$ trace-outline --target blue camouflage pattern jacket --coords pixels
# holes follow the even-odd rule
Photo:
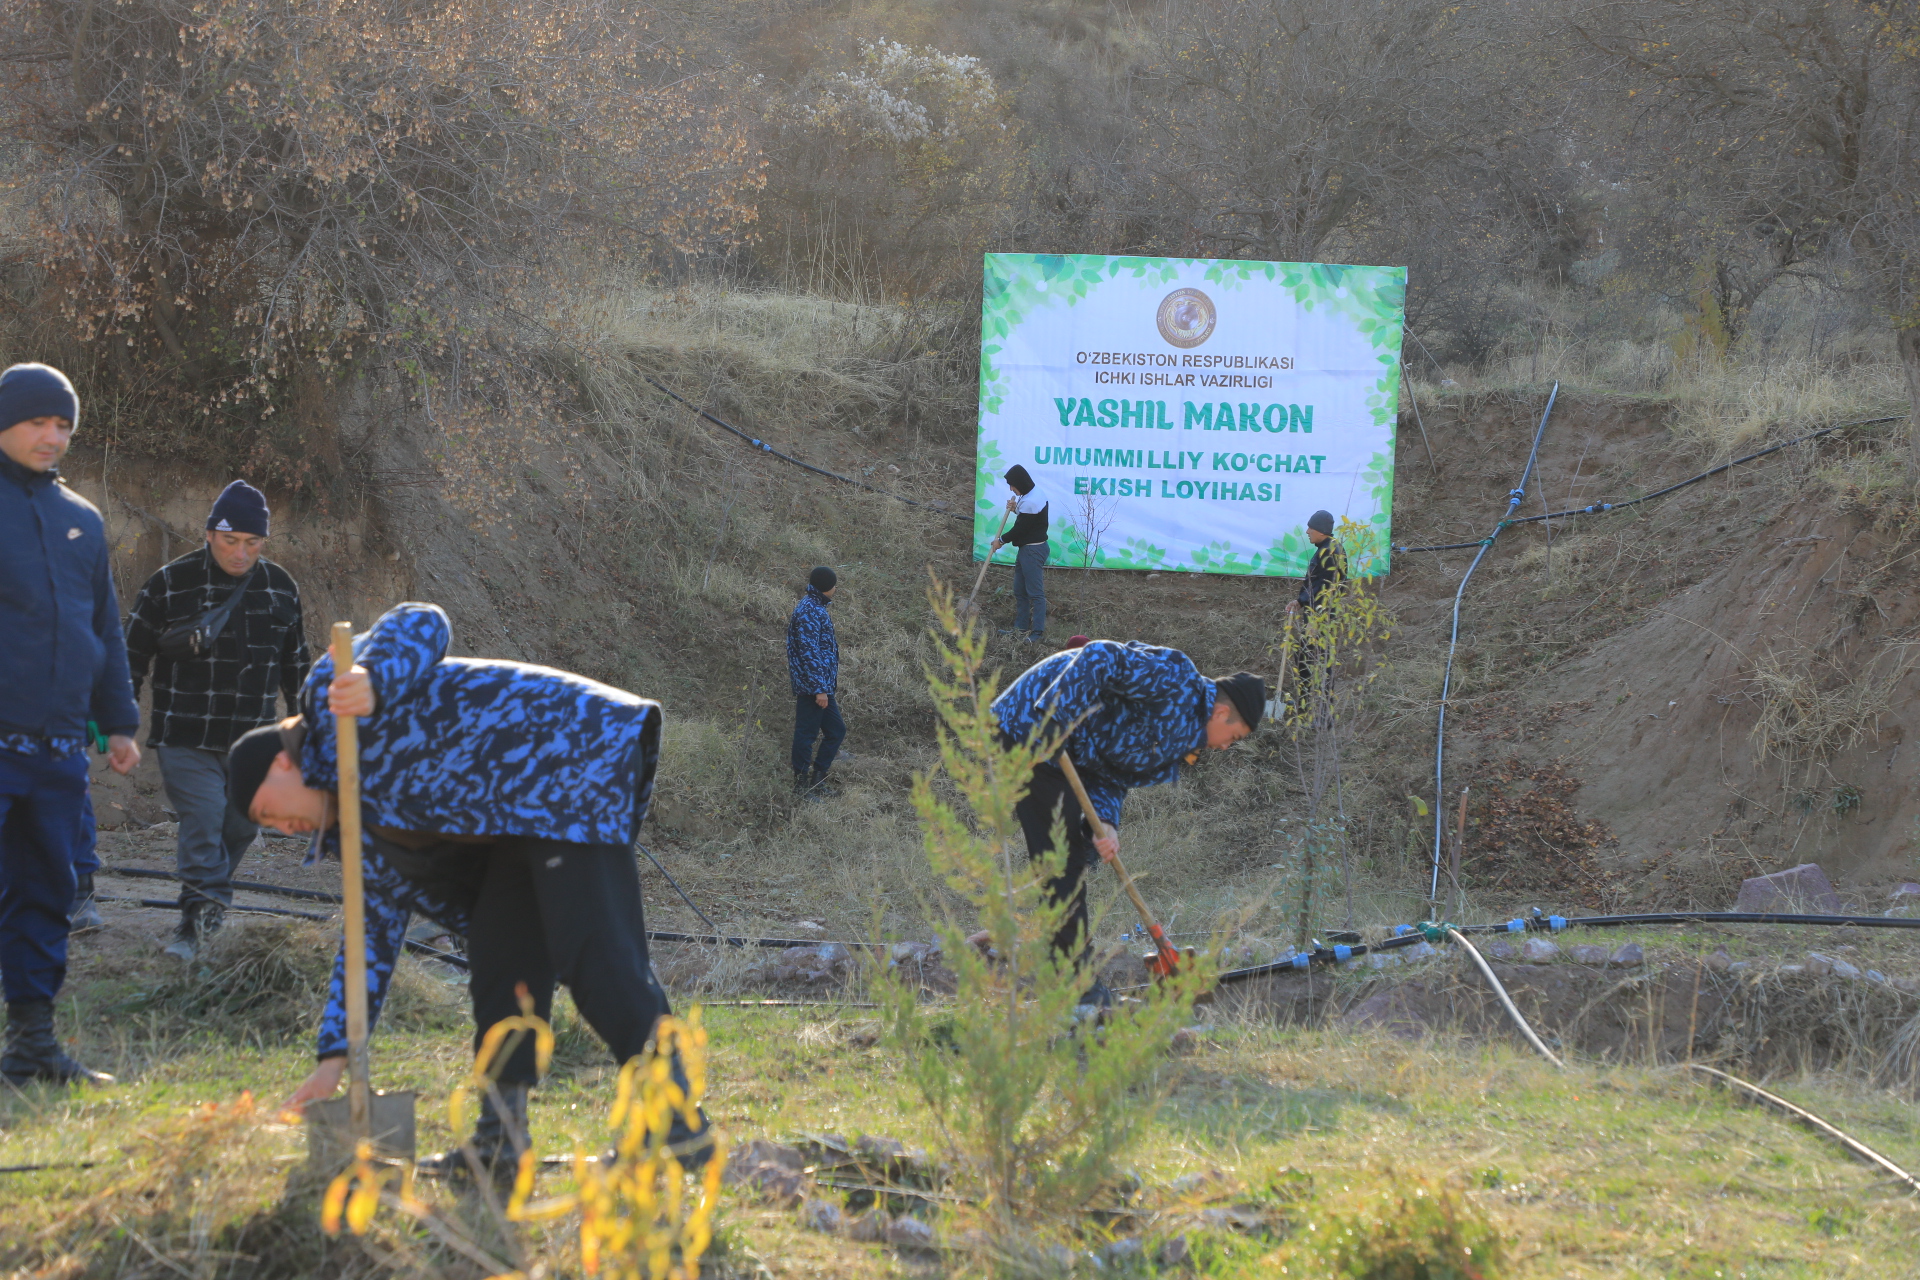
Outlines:
[[[1216,702],[1217,688],[1182,651],[1143,643],[1097,640],[1077,649],[1064,650],[1035,663],[994,700],[992,708],[1003,732],[1026,742],[1037,733],[1056,739],[1063,729],[1086,717],[1065,741],[1051,744],[1069,752],[1098,814],[1107,825],[1118,828],[1125,794],[1129,789],[1177,781],[1180,761],[1205,745],[1206,725]]]
[[[460,835],[527,836],[577,843],[627,845],[635,838],[650,800],[662,714],[658,703],[568,672],[526,663],[446,656],[452,638],[447,615],[433,604],[401,603],[354,640],[355,662],[367,670],[375,690],[375,711],[358,723],[363,822],[408,832]],[[327,790],[338,785],[335,722],[327,703],[333,669],[330,652],[314,664],[299,698],[306,729],[301,764],[306,785]]]
[[[376,1025],[412,916],[418,915],[463,938],[469,932],[473,901],[459,897],[448,884],[425,885],[400,875],[382,856],[373,840],[363,844],[363,863],[369,1027]],[[336,956],[317,1043],[316,1057],[344,1056],[348,1051],[345,1009],[345,958],[343,945]]]
[[[446,657],[452,636],[446,614],[434,604],[402,603],[354,641],[355,662],[368,670],[375,690],[375,712],[358,722],[364,824],[423,834],[532,836],[577,843],[628,845],[635,839],[650,802],[658,758],[662,712],[657,703],[567,672],[517,662]],[[363,844],[370,1013],[380,1008],[413,913],[464,936],[472,903],[454,898],[446,885],[420,886],[395,872],[370,839]],[[333,667],[330,653],[316,662],[301,692],[300,705],[307,730],[300,764],[307,784],[328,789],[338,784],[334,718],[326,705]],[[320,1037],[320,1056],[344,1053],[344,952],[337,956]],[[327,833],[324,846],[337,855],[337,832]]]
[[[796,605],[790,617],[786,644],[793,695],[797,698],[836,693],[839,656],[834,625],[828,610],[829,602],[816,587],[809,585],[805,595]]]

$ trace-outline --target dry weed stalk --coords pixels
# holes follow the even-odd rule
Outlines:
[[[1762,708],[1751,734],[1761,754],[1777,758],[1791,765],[1819,762],[1855,746],[1878,729],[1879,718],[1892,710],[1894,690],[1920,661],[1916,641],[1891,640],[1863,664],[1857,675],[1850,672],[1835,658],[1791,641],[1773,645],[1753,658],[1749,680]]]
[[[441,1245],[488,1269],[499,1280],[519,1280],[552,1270],[554,1259],[528,1259],[511,1225],[577,1218],[578,1262],[582,1274],[620,1280],[698,1280],[701,1260],[712,1240],[712,1220],[725,1163],[724,1143],[717,1137],[701,1174],[687,1172],[668,1143],[676,1118],[697,1129],[706,1086],[705,1063],[706,1034],[696,1007],[686,1019],[663,1017],[656,1026],[653,1051],[622,1066],[609,1119],[613,1150],[605,1159],[575,1151],[571,1166],[575,1190],[539,1201],[530,1200],[542,1156],[531,1143],[520,1154],[512,1191],[503,1209],[484,1186],[481,1195],[498,1222],[513,1262],[500,1262],[469,1232],[414,1194],[413,1170],[383,1164],[363,1142],[352,1165],[330,1184],[322,1201],[322,1227],[329,1234],[369,1235],[382,1206],[415,1222]],[[469,1099],[491,1088],[495,1073],[523,1036],[534,1036],[537,1070],[544,1075],[556,1042],[551,1026],[530,1012],[531,1002],[522,992],[523,1014],[496,1022],[486,1033],[469,1075],[449,1098],[449,1120],[455,1132],[465,1131]]]

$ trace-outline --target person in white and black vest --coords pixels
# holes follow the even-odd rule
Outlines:
[[[167,954],[188,960],[217,929],[232,898],[231,879],[259,828],[227,803],[228,751],[234,741],[259,726],[277,721],[276,692],[292,708],[310,668],[298,586],[286,571],[261,555],[270,533],[270,513],[264,494],[238,479],[222,492],[208,516],[204,545],[158,569],[142,587],[125,633],[135,693],[152,670],[152,708],[149,744],[155,749],[169,801],[178,817],[177,862],[181,916]]]
[[[989,554],[1006,544],[1017,548],[1014,571],[1015,620],[1013,630],[1014,636],[1038,642],[1043,640],[1047,617],[1047,606],[1043,577],[1048,558],[1048,498],[1023,466],[1015,464],[1004,476],[1014,495],[1009,501],[1007,510],[1015,516],[1013,526],[992,543]]]

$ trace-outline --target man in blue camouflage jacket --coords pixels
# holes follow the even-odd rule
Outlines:
[[[826,778],[847,731],[837,700],[838,648],[834,625],[827,608],[837,587],[837,575],[831,567],[819,566],[811,571],[807,591],[791,613],[787,635],[790,682],[796,705],[791,757],[795,794],[819,798],[833,794]],[[817,755],[814,750],[816,738],[820,740]]]
[[[631,848],[651,798],[662,723],[659,704],[570,673],[516,662],[447,657],[451,631],[445,614],[434,604],[397,605],[355,640],[355,668],[336,681],[330,655],[317,661],[300,695],[301,716],[242,736],[232,749],[232,802],[257,823],[334,842],[335,714],[360,715],[361,795],[364,821],[370,1015],[379,1011],[412,913],[467,938],[476,1048],[487,1027],[517,1012],[516,987],[525,986],[541,1018],[549,1017],[555,983],[566,983],[582,1015],[622,1063],[644,1051],[657,1019],[671,1010],[649,967],[638,874]],[[537,1074],[530,1041],[511,1054],[498,1076],[500,1105],[486,1099],[472,1141],[484,1164],[506,1175],[526,1142],[526,1099]],[[319,1044],[320,1065],[289,1101],[292,1106],[333,1094],[345,1070],[344,959],[337,957]],[[701,1133],[674,1134],[688,1164],[707,1154]],[[426,1173],[456,1173],[465,1160],[456,1152],[422,1162]]]
[[[1044,743],[1050,755],[1035,765],[1031,788],[1016,808],[1031,857],[1051,848],[1055,816],[1064,812],[1069,855],[1063,874],[1048,884],[1054,902],[1071,901],[1070,913],[1054,941],[1056,951],[1084,965],[1091,952],[1084,878],[1097,853],[1103,860],[1117,857],[1122,805],[1128,790],[1178,780],[1180,762],[1193,763],[1202,747],[1222,750],[1250,734],[1259,723],[1267,696],[1261,679],[1247,672],[1216,678],[1203,677],[1184,652],[1140,642],[1095,641],[1045,657],[1019,676],[992,704],[1001,730],[1010,740]],[[1109,836],[1096,842],[1056,760],[1061,749],[1068,753]],[[1082,1004],[1106,1005],[1112,997],[1097,979]]]

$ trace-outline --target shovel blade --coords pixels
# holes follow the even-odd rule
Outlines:
[[[304,1110],[308,1140],[308,1170],[313,1176],[330,1180],[352,1163],[355,1150],[347,1096],[309,1103]],[[410,1169],[416,1157],[415,1093],[411,1091],[375,1092],[370,1097],[370,1131],[376,1159],[403,1160]]]

